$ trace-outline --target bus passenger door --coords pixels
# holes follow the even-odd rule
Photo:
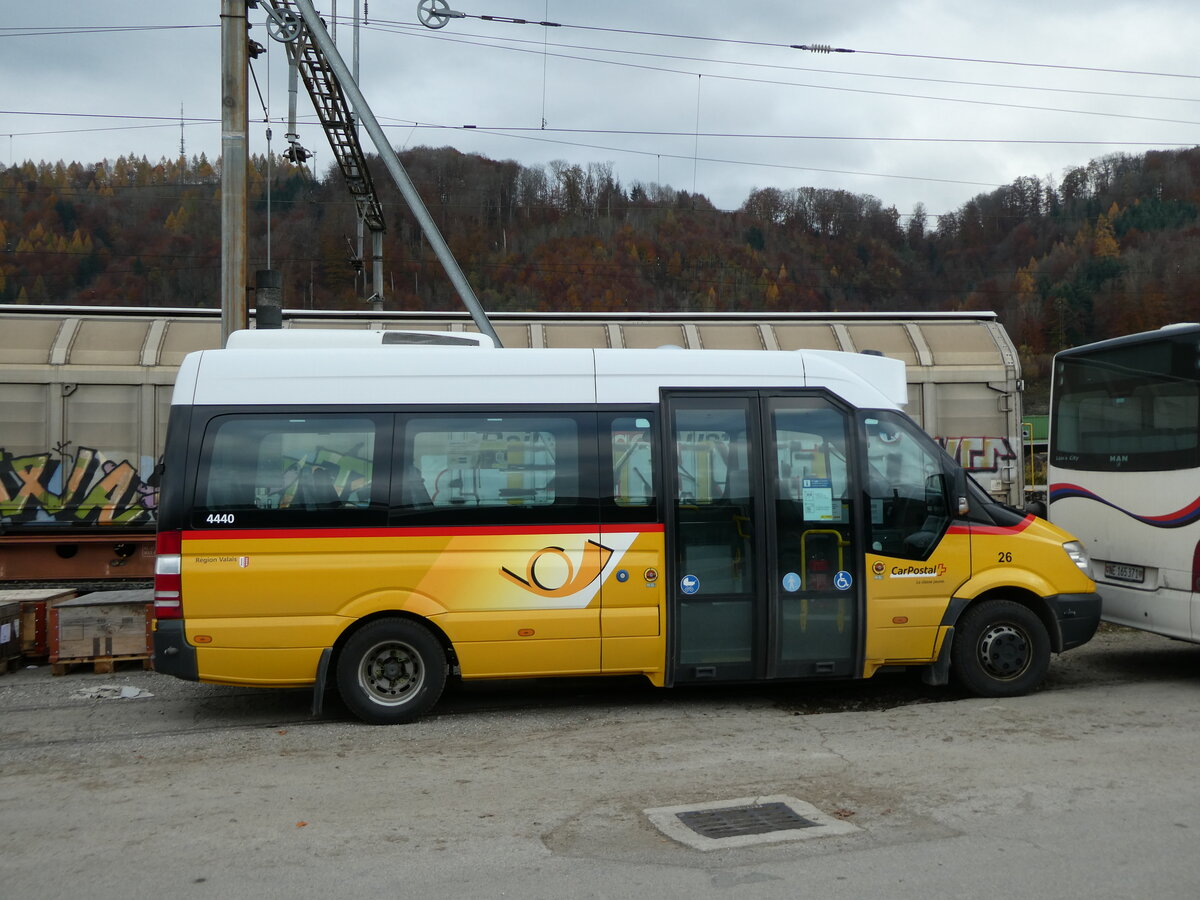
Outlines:
[[[669,505],[667,525],[672,678],[673,682],[851,675],[858,671],[861,642],[861,548],[856,539],[853,469],[845,463],[850,414],[817,392],[766,392],[666,391],[667,428],[674,463],[668,467]]]
[[[761,512],[752,486],[761,480],[758,461],[757,412],[751,396],[687,391],[667,396],[667,405],[672,457],[668,538],[671,638],[674,681],[717,680],[747,680],[758,677],[759,639],[766,618],[759,599],[762,587],[759,541]]]
[[[860,641],[861,553],[855,523],[860,508],[853,486],[855,466],[848,464],[850,414],[824,396],[775,396],[764,401],[769,438],[768,493],[773,499],[773,544],[768,591],[774,620],[770,674],[778,677],[853,676]]]

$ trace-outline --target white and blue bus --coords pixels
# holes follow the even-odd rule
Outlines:
[[[1070,349],[1056,355],[1052,386],[1048,484],[1050,519],[1083,541],[1092,559],[1092,575],[1101,588],[1104,620],[1180,639],[1200,642],[1200,323],[1177,325]]]

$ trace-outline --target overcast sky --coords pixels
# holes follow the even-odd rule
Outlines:
[[[638,0],[449,0],[450,8],[468,14],[435,31],[419,25],[416,0],[369,0],[360,37],[361,87],[395,147],[448,146],[535,166],[555,161],[610,163],[623,185],[655,182],[706,195],[720,208],[735,209],[755,187],[822,187],[873,195],[907,215],[918,202],[933,216],[1025,174],[1059,181],[1064,170],[1105,154],[1200,144],[1200,18],[1195,0],[972,0],[906,0],[902,2],[775,0]],[[38,0],[0,0],[0,162],[98,160],[136,153],[154,160],[179,155],[181,105],[186,153],[220,156],[220,0]],[[267,37],[263,9],[250,9],[251,36],[270,49],[251,64],[258,83],[250,82],[251,152],[266,151],[265,105],[272,122],[274,151],[283,152],[288,108],[286,58],[281,45]],[[354,0],[318,0],[348,63],[352,61]],[[301,88],[299,135],[323,172],[332,157]],[[792,44],[827,45],[856,52],[822,54],[789,48]],[[561,28],[483,20],[481,15],[560,23]]]

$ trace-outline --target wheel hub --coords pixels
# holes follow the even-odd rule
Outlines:
[[[388,660],[381,665],[380,675],[382,679],[389,681],[394,681],[404,673],[404,667],[401,662],[393,658]]]
[[[984,634],[980,642],[980,658],[986,668],[994,675],[1001,678],[1011,678],[1020,674],[1028,666],[1030,659],[1029,641],[1021,631],[1011,625],[1004,624],[995,626]]]
[[[394,701],[411,693],[419,686],[422,679],[419,664],[414,655],[399,647],[388,647],[381,650],[364,663],[362,681],[369,692],[379,700]]]

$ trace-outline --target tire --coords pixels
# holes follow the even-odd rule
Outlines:
[[[445,651],[430,630],[417,622],[399,618],[379,619],[362,627],[349,638],[339,654],[336,677],[339,694],[356,717],[369,724],[400,724],[410,722],[430,711],[440,698],[446,683],[448,666]]]
[[[1026,607],[1009,600],[986,600],[968,609],[956,625],[951,656],[951,670],[957,682],[973,694],[984,697],[1009,697],[1022,695],[1039,686],[1049,668],[1050,642],[1048,633],[1040,618]]]

